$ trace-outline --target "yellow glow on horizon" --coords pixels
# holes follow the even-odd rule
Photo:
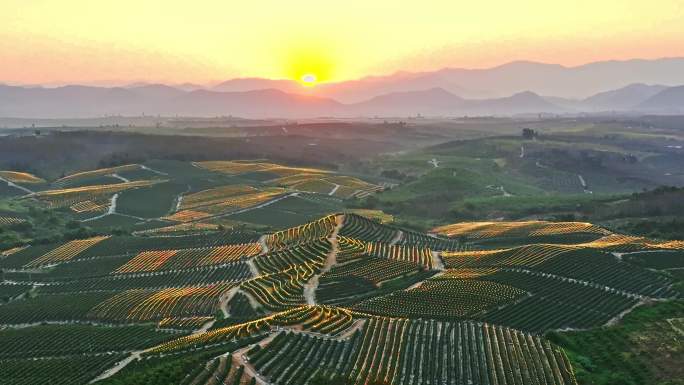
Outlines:
[[[684,56],[683,30],[684,6],[681,0],[519,0],[486,0],[475,2],[447,0],[417,1],[374,0],[320,1],[309,0],[241,2],[220,0],[197,0],[190,3],[180,0],[39,0],[2,0],[0,6],[0,82],[21,83],[70,82],[131,82],[136,81],[209,83],[236,77],[263,77],[301,81],[302,75],[315,74],[317,84],[392,73],[398,71],[423,71],[449,67],[483,68],[515,60],[530,60],[568,65],[576,65],[598,60]]]

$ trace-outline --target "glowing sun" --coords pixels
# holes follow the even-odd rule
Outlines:
[[[304,86],[308,86],[311,87],[315,85],[317,81],[317,78],[315,74],[309,74],[306,74],[301,77],[301,81]]]

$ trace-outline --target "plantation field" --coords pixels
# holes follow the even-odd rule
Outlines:
[[[387,199],[400,199],[405,190],[380,192],[380,185],[321,168],[283,165],[264,160],[243,161],[155,161],[73,173],[57,180],[23,184],[40,190],[11,200],[0,216],[1,227],[34,226],[36,215],[60,214],[62,225],[73,230],[68,236],[15,242],[0,250],[0,384],[62,384],[159,385],[336,384],[456,384],[489,385],[593,384],[611,376],[636,384],[653,375],[666,381],[681,374],[672,362],[682,355],[673,341],[681,340],[682,242],[625,234],[582,220],[471,221],[441,224],[428,233],[382,210],[357,207],[359,194],[387,194]],[[472,189],[488,196],[500,193],[472,179]],[[507,184],[505,190],[521,193],[528,187]],[[661,361],[657,346],[665,346],[670,358]],[[624,366],[615,358],[627,354]]]

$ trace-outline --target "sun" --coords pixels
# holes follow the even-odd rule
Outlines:
[[[302,75],[300,79],[303,86],[312,87],[316,85],[317,81],[317,76],[314,74],[308,73],[303,75]]]

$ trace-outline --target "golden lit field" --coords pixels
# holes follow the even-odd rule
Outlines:
[[[472,239],[482,239],[506,236],[513,237],[540,236],[549,235],[559,235],[577,233],[587,233],[603,235],[607,235],[611,232],[591,223],[581,222],[558,222],[536,221],[518,221],[514,222],[464,222],[442,226],[433,229],[432,232],[441,235],[449,237],[466,237]]]
[[[359,193],[376,191],[382,187],[364,181],[354,177],[325,174],[307,173],[283,177],[272,180],[270,183],[296,190],[324,194],[328,194],[339,197],[347,198]]]
[[[262,249],[260,243],[247,243],[249,244],[227,245],[214,248],[209,254],[198,261],[197,264],[201,266],[205,265],[222,264],[236,261],[243,257],[248,257],[255,256],[261,253]]]
[[[216,215],[260,205],[278,197],[286,191],[281,188],[268,188],[261,191],[249,186],[227,186],[203,191],[183,197],[180,206],[181,210],[169,216],[162,218],[170,221],[181,222],[190,222],[195,221]]]
[[[6,257],[18,252],[24,249],[29,246],[21,246],[12,248],[2,251],[0,251],[0,257]]]
[[[444,272],[441,277],[453,279],[476,279],[485,276],[493,274],[500,270],[496,268],[461,268],[459,269],[449,269]]]
[[[350,213],[355,214],[371,219],[379,221],[382,224],[386,224],[391,223],[395,220],[392,214],[388,214],[381,210],[365,209],[351,209],[346,211]]]
[[[183,196],[180,208],[183,210],[191,209],[197,207],[217,204],[225,201],[227,198],[256,192],[259,190],[251,186],[245,185],[228,185],[230,186],[225,186],[201,191],[196,193],[190,194]]]
[[[109,236],[100,236],[92,238],[70,241],[44,254],[25,265],[27,267],[35,267],[54,263],[67,261],[78,255],[80,253],[93,246],[103,240],[109,238]]]
[[[22,223],[26,221],[25,220],[21,218],[2,216],[0,216],[0,226],[5,226]]]
[[[109,185],[98,185],[70,188],[42,191],[35,194],[32,197],[46,203],[52,208],[71,207],[73,206],[85,208],[96,207],[85,202],[89,201],[96,202],[99,200],[106,199],[113,194],[130,189],[150,186],[163,181],[158,181],[146,180],[144,181],[137,181],[113,184]],[[85,205],[78,205],[83,202]]]
[[[305,173],[312,173],[325,174],[330,172],[324,170],[311,168],[289,167],[272,163],[262,162],[238,161],[208,161],[204,162],[195,162],[194,165],[212,171],[234,175],[253,172],[268,172],[282,177]]]
[[[146,230],[134,232],[135,235],[144,234],[164,234],[185,232],[200,231],[210,231],[219,229],[219,224],[196,222],[189,222],[187,223],[181,223],[174,225]]]
[[[182,210],[184,211],[179,211],[169,216],[163,217],[163,219],[171,221],[184,223],[185,222],[191,222],[212,216],[208,213],[199,211],[189,210]]]
[[[0,177],[10,182],[20,184],[29,184],[44,183],[47,182],[43,179],[35,176],[29,173],[10,171],[0,171]]]
[[[578,246],[602,249],[624,251],[635,251],[643,249],[659,249],[680,250],[684,250],[684,241],[659,241],[653,240],[643,237],[630,236],[618,234],[611,234],[593,241],[576,245]]]
[[[90,200],[84,200],[86,201],[79,202],[75,204],[70,206],[70,209],[76,213],[93,212],[105,211],[107,208],[107,203],[103,202],[97,202]]]
[[[260,243],[254,242],[253,243],[235,244],[215,247],[195,248],[176,250],[158,250],[141,252],[132,259],[117,269],[114,273],[128,273],[149,272],[167,269],[184,269],[202,266],[215,265],[229,263],[238,261],[243,258],[255,256],[261,253],[262,249]]]
[[[114,167],[97,169],[95,170],[75,173],[61,178],[54,182],[57,185],[63,185],[70,182],[81,179],[92,178],[104,176],[114,174],[120,172],[136,170],[141,168],[141,166],[137,164],[130,164]]]
[[[155,271],[165,264],[170,258],[177,254],[178,250],[161,250],[159,251],[145,251],[140,253],[135,257],[117,269],[114,273],[125,273],[149,271]]]
[[[255,189],[255,191],[237,195],[233,195],[219,198],[214,198],[212,203],[206,205],[196,206],[193,208],[199,208],[203,211],[216,214],[228,211],[243,209],[264,203],[286,192],[285,190],[280,188],[270,188],[259,191]],[[180,207],[184,207],[182,203]]]
[[[196,315],[212,315],[218,308],[218,298],[236,284],[217,284],[217,285],[176,288],[171,288],[159,290],[135,289],[124,291],[95,306],[89,313],[89,317],[133,321],[144,321]]]

